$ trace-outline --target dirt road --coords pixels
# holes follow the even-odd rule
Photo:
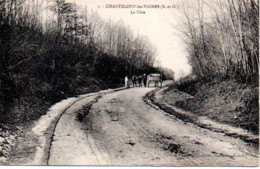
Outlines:
[[[160,110],[157,110],[145,103],[142,98],[147,93],[155,88],[130,88],[132,89],[122,90],[104,95],[97,102],[93,104],[89,113],[81,124],[77,121],[75,112],[86,103],[89,98],[83,99],[70,107],[61,117],[56,127],[48,160],[48,165],[143,165],[166,166],[258,166],[258,151],[241,140],[237,138],[233,138],[220,133],[213,132],[206,129],[200,128],[193,124],[184,122]]]

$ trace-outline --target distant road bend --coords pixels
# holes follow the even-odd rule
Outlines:
[[[85,122],[81,123],[76,120],[76,111],[81,107],[88,102],[91,97],[82,99],[76,102],[68,107],[56,124],[47,162],[48,165],[134,165],[173,166],[258,166],[258,155],[256,150],[243,141],[239,139],[227,136],[223,134],[204,129],[190,123],[186,123],[160,110],[155,109],[143,101],[142,96],[156,88],[141,88],[137,87],[104,94],[93,104],[89,113],[86,117]]]

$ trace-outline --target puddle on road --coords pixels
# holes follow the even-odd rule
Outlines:
[[[111,100],[106,103],[121,103],[122,101],[118,99],[114,98],[111,99]]]
[[[181,145],[179,144],[170,143],[168,147],[169,148],[164,149],[170,151],[172,153],[173,153],[177,154],[182,152],[181,149]]]
[[[107,113],[110,117],[112,121],[119,121],[119,113],[114,111],[107,111],[109,110],[106,111]]]

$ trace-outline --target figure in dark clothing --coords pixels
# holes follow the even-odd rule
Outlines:
[[[139,87],[142,87],[142,79],[143,79],[142,75],[139,75],[138,78]]]
[[[137,76],[133,75],[132,78],[133,87],[137,87]]]
[[[145,73],[143,76],[143,80],[144,86],[145,88],[147,84],[147,77]]]

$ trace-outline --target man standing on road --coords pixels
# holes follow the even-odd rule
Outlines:
[[[144,72],[143,79],[144,87],[146,87],[147,83],[147,77],[145,73]]]
[[[129,87],[128,82],[128,77],[126,75],[125,80],[125,87],[128,88]]]

